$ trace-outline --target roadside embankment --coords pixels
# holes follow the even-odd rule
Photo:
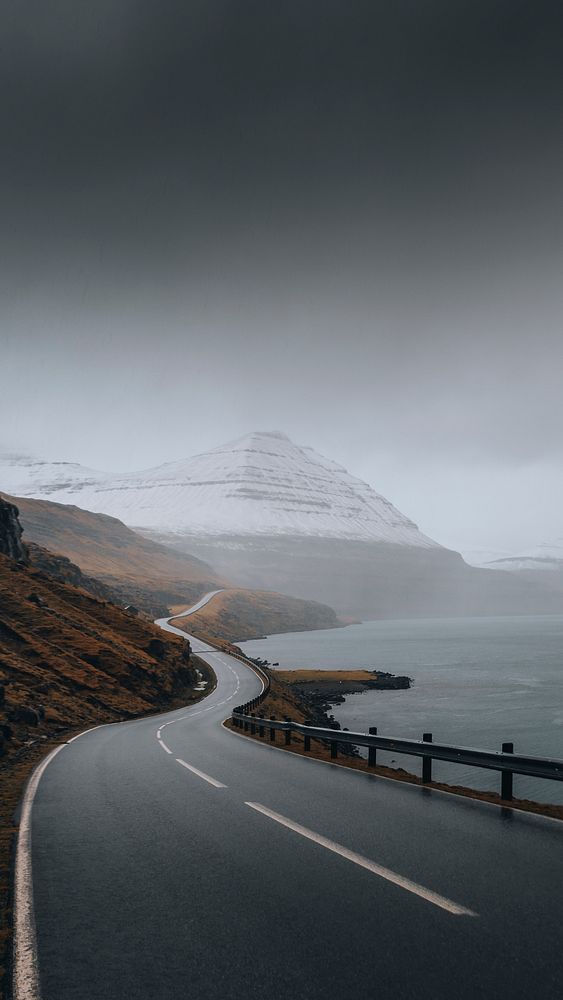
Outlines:
[[[76,691],[74,706],[79,724],[72,724],[70,717],[73,706],[69,701],[65,704],[70,716],[62,726],[49,716],[36,720],[30,715],[32,725],[20,716],[17,721],[1,722],[0,731],[7,726],[12,734],[7,744],[9,750],[0,763],[0,1000],[6,1000],[10,996],[9,981],[12,923],[11,875],[15,842],[18,828],[14,817],[26,784],[36,766],[57,746],[90,727],[118,722],[133,717],[128,710],[121,716],[112,709],[94,705]],[[194,685],[202,679],[208,683],[204,690],[186,689],[181,697],[175,696],[139,714],[150,714],[197,702],[212,690],[216,682],[215,675],[208,665],[192,655],[190,665],[194,671]],[[12,700],[9,696],[3,717],[12,712]],[[13,708],[18,704],[17,691],[14,686]]]
[[[40,568],[22,541],[16,506],[0,499],[0,789],[0,997],[4,996],[5,973],[11,929],[10,864],[16,830],[13,813],[32,769],[49,750],[88,728],[164,711],[199,700],[215,684],[215,676],[207,664],[188,654],[188,647],[181,637],[167,635],[139,614],[133,614],[67,581],[68,561],[48,552]],[[209,683],[205,690],[198,690],[202,677]]]

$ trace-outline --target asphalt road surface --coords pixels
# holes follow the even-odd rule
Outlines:
[[[20,987],[20,997],[48,1000],[216,1000],[286,998],[305,1000],[531,998],[563,997],[563,824],[293,756],[226,731],[221,724],[231,707],[257,695],[262,684],[251,670],[223,653],[202,651],[219,677],[216,690],[197,706],[156,717],[96,729],[67,744],[48,764],[38,785],[31,813],[31,857],[39,984]]]

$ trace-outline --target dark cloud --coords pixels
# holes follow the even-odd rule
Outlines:
[[[558,3],[514,0],[370,0],[366,2],[168,2],[56,0],[4,1],[0,93],[1,302],[5,368],[4,426],[19,443],[101,465],[123,463],[113,427],[138,428],[126,464],[145,465],[179,455],[169,428],[182,435],[182,451],[193,452],[256,426],[279,426],[366,473],[417,518],[417,507],[453,521],[446,495],[441,507],[421,473],[422,458],[443,485],[454,466],[485,480],[493,464],[507,469],[507,496],[518,470],[560,463],[561,269],[563,254],[563,59],[563,10]],[[403,470],[412,467],[411,497]],[[425,529],[440,538],[439,523]]]

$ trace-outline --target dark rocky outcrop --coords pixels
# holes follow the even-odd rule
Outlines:
[[[26,547],[22,540],[23,531],[19,521],[19,512],[16,506],[0,497],[0,553],[22,563],[26,563],[28,559],[28,555]]]
[[[35,727],[39,725],[40,719],[40,713],[39,711],[28,706],[21,705],[16,707],[9,713],[8,718],[15,723],[21,723]]]
[[[165,643],[159,639],[155,638],[151,639],[148,645],[148,651],[151,656],[157,659],[161,659],[164,655],[165,651]]]
[[[62,582],[84,590],[103,601],[108,601],[119,606],[124,606],[128,604],[130,594],[127,587],[110,586],[97,579],[82,572],[80,568],[67,557],[50,551],[30,541],[27,548],[31,565],[40,570],[45,574]],[[169,612],[166,603],[147,602],[146,609],[152,617],[163,617]],[[29,599],[37,601],[35,595],[30,595]],[[132,614],[129,608],[128,613]]]

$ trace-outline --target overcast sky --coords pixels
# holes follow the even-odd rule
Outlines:
[[[339,461],[384,494],[434,538],[456,549],[514,551],[563,534],[563,309],[563,6],[538,0],[407,0],[243,2],[239,0],[95,0],[1,0],[3,44],[0,66],[1,445],[114,470],[141,468],[191,455],[253,429],[279,429]]]

